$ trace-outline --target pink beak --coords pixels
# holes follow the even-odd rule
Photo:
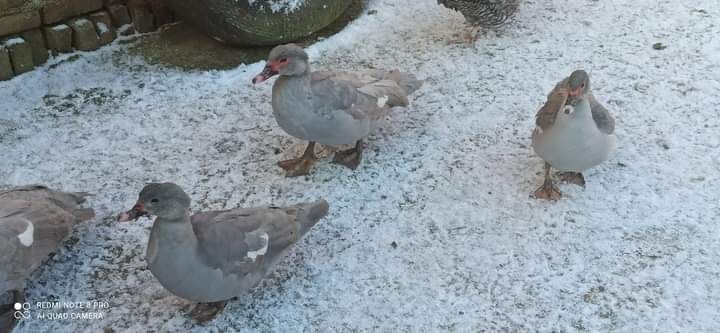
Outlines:
[[[133,207],[132,209],[126,212],[120,213],[117,218],[117,222],[127,222],[131,220],[136,220],[143,216],[147,216],[149,214],[145,210],[142,202],[138,201]]]
[[[253,84],[259,84],[267,80],[273,76],[279,74],[277,66],[278,67],[275,62],[268,62],[262,72],[254,77],[252,81]]]

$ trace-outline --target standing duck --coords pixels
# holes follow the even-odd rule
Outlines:
[[[438,3],[450,9],[460,12],[465,18],[467,23],[473,27],[468,35],[467,42],[474,42],[477,38],[478,33],[481,28],[485,28],[494,29],[500,27],[511,19],[517,11],[521,0],[438,0]]]
[[[171,183],[153,183],[144,187],[135,206],[129,211],[118,215],[118,221],[130,221],[146,215],[157,216],[153,224],[147,248],[147,260],[149,269],[162,286],[177,296],[200,303],[191,313],[192,318],[201,322],[211,319],[224,308],[227,300],[246,292],[255,286],[266,276],[292,245],[298,242],[328,211],[328,203],[324,200],[287,207],[252,208],[202,212],[193,215],[189,212],[190,198],[179,186]]]
[[[373,70],[354,73],[327,71],[311,72],[307,53],[299,46],[292,44],[276,46],[270,53],[264,70],[252,80],[255,85],[263,82],[275,75],[280,76],[273,85],[272,96],[273,115],[282,129],[292,136],[309,142],[304,154],[298,158],[282,161],[277,164],[286,171],[286,176],[291,177],[309,174],[316,159],[314,152],[315,143],[333,146],[352,144],[353,148],[335,153],[333,162],[355,170],[362,159],[363,140],[376,129],[392,107],[409,105],[408,96],[419,88],[423,83],[413,75],[397,71]]]
[[[85,201],[86,193],[77,193],[56,191],[41,185],[31,185],[11,189],[6,191],[0,191],[0,295],[2,299],[11,300],[10,304],[0,304],[0,332],[9,332],[15,324],[14,312],[16,303],[25,303],[24,291],[26,279],[51,253],[57,250],[76,224],[94,218],[94,210],[79,207]]]
[[[567,78],[559,82],[549,95],[546,104],[536,113],[536,127],[532,134],[532,145],[536,154],[545,161],[545,179],[543,185],[534,192],[535,197],[541,199],[558,200],[561,196],[561,192],[553,183],[551,175],[551,167],[563,171],[562,178],[567,181],[581,186],[585,186],[583,172],[606,161],[616,145],[616,139],[614,133],[615,121],[611,114],[596,100],[590,90],[590,81],[588,73],[583,70],[576,70]]]

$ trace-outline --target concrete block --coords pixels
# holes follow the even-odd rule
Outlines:
[[[173,18],[169,8],[167,5],[165,0],[147,0],[150,6],[151,11],[155,19],[155,24],[158,28],[163,25],[168,24],[173,22]]]
[[[112,42],[116,38],[116,34],[113,28],[109,26],[102,22],[96,22],[95,26],[101,45],[106,45]]]
[[[100,39],[100,45],[106,45],[112,42],[116,37],[116,32],[112,25],[112,21],[109,14],[104,11],[93,13],[88,16],[88,17],[94,24],[98,35]]]
[[[32,50],[32,48],[29,43],[20,37],[13,37],[8,39],[3,43],[9,52],[10,58],[14,72],[17,75],[30,71],[34,68]]]
[[[131,24],[132,20],[130,16],[126,6],[119,4],[115,4],[107,7],[109,13],[111,17],[115,27],[120,27],[127,24]]]
[[[35,29],[20,33],[20,36],[31,44],[32,50],[33,62],[36,67],[45,63],[49,57],[49,53],[45,43],[45,39],[41,30],[39,29]]]
[[[69,26],[71,27],[72,31],[73,46],[77,49],[83,51],[90,51],[98,49],[100,46],[100,40],[97,34],[94,24],[89,20],[85,18],[79,18],[69,22]]]
[[[58,22],[68,18],[95,11],[101,9],[103,5],[103,0],[47,0],[42,10],[42,20],[44,24],[50,24]]]
[[[60,24],[55,26],[49,27],[45,27],[44,31],[47,43],[47,47],[56,55],[59,53],[63,53],[72,51],[72,29],[68,25]]]
[[[40,16],[38,11],[31,11],[5,16],[0,18],[0,36],[8,35],[17,33],[23,31],[28,30],[39,27],[41,24]]]
[[[129,0],[128,5],[128,9],[131,17],[133,21],[133,25],[136,31],[140,33],[144,33],[151,32],[155,30],[154,19],[149,6],[145,1],[141,0]]]
[[[7,16],[23,12],[27,12],[38,8],[34,8],[31,3],[28,3],[24,0],[0,0],[0,16]]]
[[[14,75],[13,73],[12,64],[10,60],[9,53],[7,49],[4,46],[0,45],[0,80],[7,80],[11,79]]]

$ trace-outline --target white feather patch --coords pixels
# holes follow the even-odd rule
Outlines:
[[[24,232],[18,235],[17,237],[22,245],[29,247],[33,244],[34,238],[34,227],[33,223],[28,220],[24,220],[27,224],[27,226]]]
[[[247,256],[249,258],[254,262],[256,261],[257,257],[261,255],[265,255],[267,252],[269,244],[269,237],[267,233],[264,233],[258,237],[264,239],[264,246],[259,249],[251,251],[248,251]]]
[[[378,98],[377,102],[377,106],[381,108],[384,107],[389,99],[387,95]]]

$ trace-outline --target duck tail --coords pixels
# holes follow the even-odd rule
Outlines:
[[[301,227],[301,234],[305,234],[316,224],[324,217],[328,214],[329,209],[329,205],[327,201],[321,199],[315,202],[303,204],[297,206],[299,210],[297,218],[300,223]]]
[[[424,80],[418,80],[416,76],[413,74],[402,72],[395,70],[390,73],[389,77],[397,83],[405,93],[406,97],[410,95],[414,92],[421,88],[424,83]]]

